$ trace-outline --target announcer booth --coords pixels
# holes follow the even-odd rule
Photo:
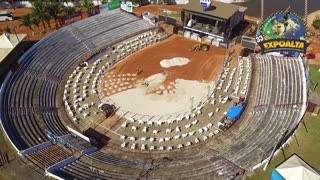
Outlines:
[[[204,40],[213,45],[220,46],[220,43],[227,43],[232,36],[234,27],[241,23],[244,18],[244,15],[247,8],[237,5],[214,1],[212,2],[209,0],[203,0],[199,1],[193,0],[188,3],[182,6],[182,10],[181,17],[183,21],[184,36],[201,42],[202,37],[204,37]]]

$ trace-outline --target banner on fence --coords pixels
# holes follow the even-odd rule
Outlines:
[[[65,16],[61,18],[61,22],[62,26],[78,21],[82,19],[82,16],[80,12],[76,12],[74,13],[73,13],[69,15]]]

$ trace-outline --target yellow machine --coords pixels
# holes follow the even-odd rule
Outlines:
[[[208,51],[210,46],[203,41],[201,42],[196,44],[192,46],[189,50],[190,51],[194,51],[194,50],[198,51],[202,50],[203,51]]]
[[[143,70],[138,68],[136,70],[136,75],[137,75],[141,74]]]

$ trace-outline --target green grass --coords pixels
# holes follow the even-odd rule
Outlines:
[[[0,179],[3,180],[10,180],[11,178],[4,174],[1,174],[0,172]]]
[[[310,78],[311,80],[310,87],[312,91],[314,87],[317,82],[318,82],[318,84],[315,89],[314,91],[316,92],[320,92],[320,71],[319,73],[320,66],[311,64],[310,66],[309,64],[310,70]]]
[[[259,168],[255,170],[255,174],[248,178],[250,180],[270,180],[271,171],[279,164],[289,157],[294,153],[298,154],[302,158],[312,166],[320,171],[320,155],[319,151],[320,147],[320,116],[313,116],[309,113],[306,113],[304,120],[306,125],[306,129],[302,122],[296,134],[297,142],[293,136],[290,142],[289,147],[284,148],[285,158],[281,151],[273,158],[265,172],[262,170],[264,165]]]

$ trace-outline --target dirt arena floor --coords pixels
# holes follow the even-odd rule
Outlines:
[[[133,8],[134,13],[138,15],[140,15],[145,12],[149,12],[155,16],[158,17],[160,10],[160,9],[164,9],[172,11],[180,12],[182,9],[183,8],[179,5],[172,5],[158,4],[160,5],[154,4],[150,4],[148,5],[144,5],[137,8]]]
[[[100,84],[102,96],[109,95],[120,92],[102,87],[108,87],[108,85],[104,85],[105,82],[111,81],[110,78],[121,78],[123,83],[126,83],[126,88],[122,90],[134,88],[136,87],[137,83],[157,73],[166,73],[166,78],[162,85],[166,87],[173,86],[176,79],[195,80],[201,82],[211,82],[216,80],[222,66],[225,56],[225,49],[219,48],[211,46],[208,52],[198,51],[189,52],[189,49],[198,42],[177,35],[173,35],[168,39],[162,42],[155,44],[133,54],[114,66],[114,69],[105,75]],[[165,68],[160,65],[160,61],[166,59],[170,59],[175,57],[184,57],[190,60],[188,64],[181,66],[176,66],[168,68]],[[135,75],[138,70],[143,70],[139,75]],[[174,89],[174,86],[168,89]],[[124,79],[123,76],[127,76]]]

